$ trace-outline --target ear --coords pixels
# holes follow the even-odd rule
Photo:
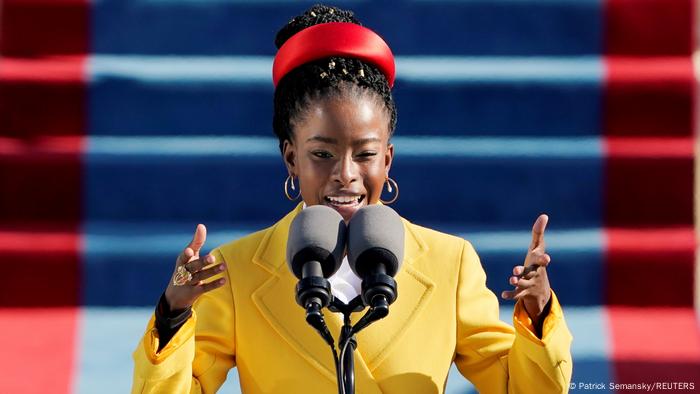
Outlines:
[[[284,163],[287,168],[289,174],[294,175],[297,173],[296,168],[296,154],[295,147],[291,140],[286,139],[283,144],[282,154]]]
[[[386,150],[385,155],[385,170],[386,174],[384,174],[388,177],[393,160],[394,152],[394,148],[393,144],[389,143]]]

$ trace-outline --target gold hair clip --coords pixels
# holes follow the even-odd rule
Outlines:
[[[348,73],[348,72],[344,67],[342,70],[343,74],[347,75]]]
[[[365,69],[360,69],[359,72],[359,76],[361,77],[365,77],[364,70]]]
[[[331,60],[328,65],[329,70],[331,70],[335,69],[335,65],[336,65],[334,61],[332,60]]]
[[[322,72],[320,75],[320,76],[322,79],[327,77],[329,75],[325,72]]]
[[[331,14],[335,13],[334,12],[334,9],[330,9],[329,12]]]
[[[316,17],[317,15],[315,12],[311,11],[310,14],[312,17]]]

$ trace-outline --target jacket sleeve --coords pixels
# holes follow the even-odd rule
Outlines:
[[[155,317],[151,317],[145,333],[133,354],[135,364],[132,389],[132,393],[215,393],[225,380],[229,370],[235,366],[234,314],[234,306],[230,279],[227,270],[222,274],[226,279],[226,285],[204,294],[198,298],[193,307],[192,315],[170,340],[164,348],[158,351],[159,338],[155,323]],[[213,250],[218,262],[224,262],[223,257],[218,250]]]
[[[497,298],[486,286],[486,277],[478,256],[471,244],[465,241],[462,254],[457,293],[457,344],[455,363],[461,373],[472,382],[480,393],[567,393],[572,371],[572,362],[570,353],[571,335],[566,325],[559,302],[553,292],[550,311],[543,324],[543,336],[540,340],[531,330],[529,319],[520,301],[515,305],[513,321],[515,329],[499,320],[499,306]]]

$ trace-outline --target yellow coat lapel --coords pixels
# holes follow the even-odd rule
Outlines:
[[[304,311],[295,301],[295,286],[298,280],[288,269],[285,259],[288,230],[292,220],[302,210],[302,203],[266,232],[252,260],[271,274],[269,278],[251,295],[254,303],[268,322],[289,345],[324,376],[335,383],[336,377],[332,354],[328,346],[314,330],[305,322]],[[355,353],[355,376],[357,392],[368,393],[382,393],[372,372],[394,349],[394,345],[399,337],[409,329],[413,319],[425,305],[431,294],[434,283],[414,268],[413,263],[427,251],[427,245],[412,228],[412,224],[404,220],[406,235],[404,264],[396,278],[398,285],[398,299],[390,308],[390,315],[381,321],[375,323],[358,334],[358,349]],[[334,338],[338,338],[342,322],[341,315],[324,310],[326,322]],[[353,314],[352,319],[354,323],[362,316],[363,312]]]

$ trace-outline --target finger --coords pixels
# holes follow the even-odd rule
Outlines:
[[[526,267],[522,271],[519,275],[516,275],[518,279],[523,278],[531,278],[535,275],[537,270],[540,266],[540,265],[535,264],[531,264]]]
[[[532,240],[530,246],[530,250],[540,247],[544,250],[545,247],[544,234],[548,221],[548,216],[545,214],[541,214],[537,219],[533,225],[532,232]]]
[[[535,280],[534,278],[532,279],[522,279],[518,280],[517,284],[516,291],[519,289],[527,289],[532,287],[535,286]]]
[[[185,264],[189,261],[194,257],[194,252],[190,247],[186,247],[183,251],[178,257],[176,263],[177,265],[181,265]]]
[[[224,278],[223,278],[210,282],[196,285],[195,289],[197,293],[202,294],[220,287],[224,285],[226,281]]]
[[[205,269],[201,270],[196,273],[192,275],[191,283],[195,284],[199,284],[199,282],[205,280],[223,272],[225,268],[224,264],[222,262],[221,264]]]
[[[528,289],[524,289],[520,290],[516,290],[516,294],[513,296],[513,300],[517,300],[516,301],[530,294],[530,290]]]
[[[501,293],[501,297],[508,300],[513,299],[516,293],[514,290],[510,290],[512,291],[504,291]]]
[[[503,291],[500,296],[504,299],[511,300],[517,300],[528,294],[529,294],[529,289],[516,288],[516,289],[508,291]]]
[[[198,224],[194,233],[193,238],[190,242],[188,246],[194,251],[195,255],[197,255],[204,244],[206,240],[206,227],[202,224]]]
[[[216,262],[215,255],[209,254],[202,258],[193,260],[186,263],[185,268],[190,272],[194,274],[208,266]]]
[[[522,274],[525,268],[524,266],[515,266],[513,269],[513,275],[515,275],[517,276]]]
[[[516,276],[511,276],[509,279],[509,284],[514,286],[518,285],[520,281],[525,280],[530,280],[535,278],[540,274],[535,270],[531,270],[526,273],[522,275]],[[536,267],[538,266],[533,266]]]

